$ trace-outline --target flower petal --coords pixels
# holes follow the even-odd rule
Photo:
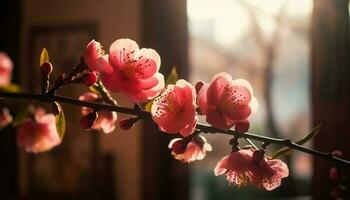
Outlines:
[[[161,59],[159,55],[154,49],[146,48],[142,48],[137,54],[136,56],[138,57],[141,56],[144,58],[146,58],[154,61],[156,65],[157,69],[158,70],[159,70],[161,63]]]
[[[224,157],[220,160],[218,162],[214,170],[215,176],[218,176],[223,174],[227,172],[227,164],[229,156],[226,156]]]

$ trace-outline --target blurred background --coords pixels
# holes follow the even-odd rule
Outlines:
[[[260,105],[258,113],[253,117],[250,132],[281,138],[299,139],[313,127],[322,123],[322,129],[313,142],[305,145],[325,151],[340,150],[349,158],[350,80],[349,0],[343,0],[174,0],[74,0],[47,1],[41,0],[1,0],[0,5],[2,16],[0,20],[0,51],[8,52],[15,64],[13,81],[20,84],[25,91],[38,93],[40,89],[39,54],[43,46],[47,48],[57,76],[78,63],[85,47],[92,38],[100,41],[106,50],[114,40],[126,37],[137,41],[139,45],[156,49],[162,58],[161,73],[168,74],[175,65],[181,77],[187,79],[194,84],[200,80],[208,82],[215,73],[226,71],[236,78],[244,78],[251,82]],[[27,154],[16,146],[14,129],[10,127],[0,130],[0,199],[113,199],[118,200],[161,199],[207,200],[226,199],[329,199],[334,184],[328,176],[331,163],[296,152],[282,159],[290,166],[290,177],[284,180],[281,187],[271,192],[249,188],[237,188],[229,185],[224,177],[215,177],[213,169],[217,161],[230,152],[229,137],[218,135],[206,137],[215,149],[204,160],[188,164],[183,164],[173,159],[167,146],[170,138],[158,132],[157,127],[150,121],[144,121],[129,131],[117,130],[108,135],[82,131],[79,125],[80,109],[69,105],[64,105],[67,121],[67,132],[62,145],[49,152],[35,155]],[[76,98],[87,88],[72,86],[59,92],[63,95]],[[125,96],[114,94],[120,105],[133,106]],[[10,102],[14,113],[24,106],[24,102]]]

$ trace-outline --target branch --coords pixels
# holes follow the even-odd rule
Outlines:
[[[216,134],[217,133],[229,135],[234,136],[240,138],[246,138],[271,144],[275,144],[288,147],[292,149],[296,150],[322,158],[343,165],[350,166],[350,161],[333,156],[331,153],[318,151],[304,147],[293,142],[289,139],[282,139],[269,137],[246,132],[244,133],[239,133],[231,129],[227,130],[221,130],[214,127],[198,123],[195,128],[204,133]],[[139,109],[129,108],[111,105],[82,101],[64,97],[53,95],[43,95],[24,93],[16,93],[0,92],[0,97],[13,99],[28,100],[33,100],[50,103],[54,101],[75,105],[85,107],[93,108],[97,110],[105,110],[134,115],[139,117],[143,119],[151,118],[151,114],[148,112]]]

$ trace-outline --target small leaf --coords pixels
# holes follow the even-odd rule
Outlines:
[[[98,90],[95,85],[94,86],[90,86],[89,88],[90,92],[100,95],[99,91]]]
[[[59,112],[60,113],[56,114],[55,119],[57,131],[58,134],[61,139],[64,137],[66,126],[65,118],[64,113],[60,105],[56,101],[55,104],[56,104],[59,111]]]
[[[15,127],[19,126],[28,115],[29,111],[27,106],[26,106],[18,112],[13,121],[12,125]]]
[[[318,133],[321,126],[321,124],[314,128],[306,135],[301,139],[296,142],[297,144],[302,145],[304,144],[313,138]],[[283,147],[275,151],[275,152],[272,157],[273,159],[279,157],[286,155],[289,155],[292,151],[292,149],[288,147]]]
[[[177,67],[173,67],[165,82],[166,85],[172,84],[176,84],[177,80],[178,80],[178,74],[176,68]]]
[[[10,84],[3,87],[0,87],[0,91],[13,93],[17,93],[21,91],[21,89],[19,85],[15,84],[11,84],[13,83]]]
[[[151,112],[152,104],[153,104],[153,100],[149,101],[145,104],[144,109],[145,111],[150,112]]]
[[[43,64],[43,63],[48,62],[49,62],[49,57],[48,52],[46,48],[43,48],[40,55],[40,66],[44,65]]]

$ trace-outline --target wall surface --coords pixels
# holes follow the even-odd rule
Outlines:
[[[32,26],[76,24],[87,22],[95,22],[97,25],[98,40],[102,43],[107,51],[110,43],[119,38],[126,37],[140,41],[140,0],[130,0],[126,1],[120,0],[106,0],[102,1],[94,0],[63,0],[57,1],[35,0],[23,1],[23,6],[21,42],[21,58],[22,74],[20,78],[22,85],[28,85],[31,79],[30,73],[39,73],[38,71],[34,72],[30,72],[25,68],[27,60],[30,60],[28,51],[30,42],[30,30]],[[138,126],[127,132],[117,130],[113,133],[108,135],[99,135],[99,144],[101,152],[112,152],[116,160],[114,179],[117,188],[114,189],[118,191],[118,199],[122,199],[133,200],[140,199],[141,182],[140,165],[140,136],[139,131],[140,127]],[[20,186],[23,190],[26,186],[24,169],[26,166],[24,162],[21,166],[20,176],[22,179]],[[121,105],[130,105],[125,97],[117,97]],[[120,114],[118,118],[123,118]]]

